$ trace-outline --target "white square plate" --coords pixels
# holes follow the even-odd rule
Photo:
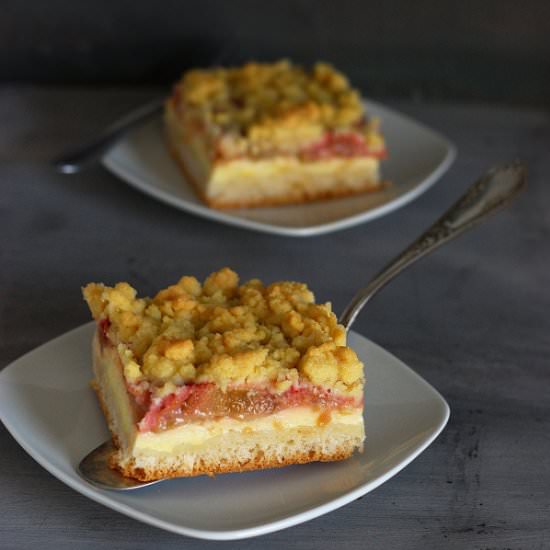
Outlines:
[[[90,342],[94,328],[93,324],[87,324],[51,341],[17,360],[0,373],[0,418],[17,441],[35,460],[64,483],[91,499],[133,518],[170,531],[199,538],[225,540],[256,536],[295,525],[336,509],[369,492],[396,474],[424,450],[440,433],[449,418],[449,407],[439,393],[399,360],[362,336],[351,332],[349,342],[366,365],[366,426],[367,438],[364,452],[339,463],[319,463],[239,474],[172,480],[139,490],[123,493],[98,489],[81,479],[75,470],[81,458],[108,437],[104,420],[89,384],[91,375]]]
[[[366,107],[369,115],[380,117],[390,157],[382,163],[382,174],[384,179],[392,182],[391,186],[377,192],[310,204],[280,207],[231,210],[215,210],[204,205],[197,197],[190,184],[186,181],[167,151],[160,118],[154,119],[131,132],[104,157],[103,163],[111,172],[143,192],[180,209],[219,222],[274,234],[301,237],[318,235],[346,228],[378,218],[403,206],[419,196],[438,180],[451,164],[456,156],[455,148],[446,138],[409,118],[374,102],[368,101]]]

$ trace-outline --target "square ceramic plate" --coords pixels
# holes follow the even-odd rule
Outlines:
[[[200,201],[168,153],[165,144],[161,119],[154,119],[131,132],[104,157],[103,163],[114,174],[145,193],[185,211],[219,222],[265,232],[289,236],[313,236],[346,228],[378,218],[403,206],[419,196],[438,180],[451,164],[456,155],[454,146],[444,137],[407,117],[371,101],[365,103],[369,114],[380,118],[390,157],[382,163],[382,172],[384,180],[391,181],[392,185],[381,191],[345,198],[303,205],[221,211],[209,208]]]
[[[91,375],[90,342],[94,328],[93,324],[87,324],[45,344],[14,362],[0,373],[0,417],[7,428],[24,449],[38,462],[61,481],[86,496],[130,517],[176,533],[207,539],[227,540],[256,536],[295,525],[334,510],[369,492],[396,474],[424,450],[440,433],[449,418],[449,407],[439,393],[399,360],[362,336],[351,332],[349,341],[366,365],[366,426],[367,438],[364,452],[340,463],[319,463],[246,473],[172,480],[132,492],[113,492],[96,488],[79,477],[76,468],[81,458],[109,436],[103,418],[89,383]]]

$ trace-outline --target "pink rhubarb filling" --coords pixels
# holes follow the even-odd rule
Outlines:
[[[362,406],[362,400],[347,396],[337,395],[330,390],[312,386],[294,386],[285,392],[278,394],[263,388],[233,388],[223,391],[210,382],[200,384],[188,384],[161,399],[151,399],[138,426],[141,432],[160,431],[184,424],[210,419],[230,418],[240,420],[248,420],[272,414],[282,410],[303,406],[313,407],[330,415],[330,411],[355,408]],[[138,392],[130,390],[133,395]]]
[[[320,141],[304,149],[300,153],[300,157],[306,160],[318,160],[337,157],[360,157],[365,156],[379,158],[386,158],[386,151],[383,147],[374,149],[369,146],[362,135],[354,132],[344,133],[339,133],[327,132]]]
[[[370,157],[372,158],[383,159],[387,157],[387,152],[384,146],[372,147],[367,144],[364,137],[361,133],[352,131],[348,132],[338,132],[338,133],[327,131],[320,140],[304,147],[295,153],[300,159],[306,162],[336,158]],[[237,154],[227,152],[220,141],[214,149],[213,159],[222,162],[249,158],[244,154]],[[250,159],[252,160],[259,158],[272,158],[282,156],[293,156],[287,151],[280,151],[274,150]]]

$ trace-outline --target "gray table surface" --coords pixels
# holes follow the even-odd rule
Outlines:
[[[155,90],[38,89],[12,86],[0,88],[0,332],[0,368],[40,344],[88,320],[88,313],[80,297],[80,285],[93,279],[109,283],[127,279],[146,294],[188,272],[202,277],[223,265],[232,266],[246,278],[307,280],[320,300],[331,300],[337,312],[367,279],[443,211],[479,174],[495,163],[521,158],[530,170],[530,187],[514,206],[412,268],[383,291],[364,312],[354,327],[412,366],[447,398],[452,411],[448,426],[435,443],[401,473],[365,497],[313,521],[256,539],[218,543],[177,536],[117,514],[68,488],[34,462],[0,425],[0,548],[209,548],[219,545],[229,548],[332,548],[338,540],[345,548],[550,548],[550,118],[547,111],[475,105],[431,105],[409,102],[387,102],[449,136],[458,145],[458,158],[443,180],[406,208],[381,219],[349,230],[309,239],[277,237],[220,225],[188,215],[140,194],[99,167],[74,177],[58,175],[48,165],[49,158],[90,136],[114,118],[153,95]]]

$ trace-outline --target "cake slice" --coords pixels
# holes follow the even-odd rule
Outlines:
[[[327,64],[317,63],[310,72],[285,60],[272,64],[250,63],[241,67],[188,71],[176,85],[165,107],[165,123],[170,150],[186,176],[206,203],[215,208],[248,207],[298,203],[371,191],[381,188],[379,164],[387,153],[377,120],[368,118],[358,91],[349,86],[347,78]]]
[[[160,291],[153,299],[136,297],[136,291],[126,282],[111,287],[91,282],[82,291],[97,324],[93,345],[94,386],[118,451],[112,456],[112,466],[127,476],[143,480],[242,471],[318,461],[344,460],[363,445],[363,366],[355,353],[346,345],[346,334],[327,304],[316,304],[313,295],[306,285],[293,282],[280,282],[265,286],[258,280],[251,280],[240,286],[237,274],[227,267],[212,274],[201,284],[193,277],[183,277],[178,283]]]

